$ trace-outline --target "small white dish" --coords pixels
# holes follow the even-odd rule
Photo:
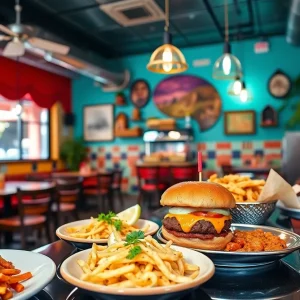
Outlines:
[[[132,296],[143,297],[147,296],[147,299],[154,295],[170,294],[179,293],[188,290],[192,290],[210,279],[214,275],[215,269],[213,262],[206,256],[199,252],[190,249],[177,246],[170,246],[176,250],[182,252],[187,263],[197,265],[200,267],[199,275],[191,282],[160,287],[126,288],[119,288],[99,285],[99,284],[92,283],[81,280],[80,278],[83,273],[82,269],[78,266],[77,261],[80,260],[86,260],[91,250],[89,249],[79,252],[69,257],[62,263],[60,271],[63,278],[69,283],[75,286],[92,293],[97,293],[109,295],[114,295],[116,299],[120,296]]]
[[[26,281],[21,282],[25,288],[23,292],[18,293],[14,292],[13,300],[25,300],[30,298],[36,294],[44,288],[53,278],[55,274],[56,270],[56,266],[54,262],[48,257],[41,254],[28,251],[19,250],[1,249],[0,254],[4,259],[9,261],[13,263],[16,268],[21,270],[21,274],[27,272],[32,272],[33,277]]]
[[[56,230],[56,234],[60,239],[71,242],[76,243],[90,244],[94,243],[101,244],[106,244],[108,240],[109,239],[88,239],[72,237],[67,231],[67,228],[81,226],[89,224],[91,221],[91,219],[84,219],[86,220],[82,220],[69,223],[65,224],[61,226]],[[157,224],[151,221],[142,219],[139,219],[135,225],[133,225],[137,227],[137,229],[142,228],[149,226],[149,229],[145,232],[145,236],[149,235],[153,235],[158,231],[159,227]]]

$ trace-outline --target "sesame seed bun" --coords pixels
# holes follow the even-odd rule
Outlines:
[[[176,184],[172,186],[165,191],[161,197],[160,204],[163,206],[170,206],[204,208],[222,208],[227,209],[235,207],[236,203],[234,198],[232,194],[224,187],[218,184],[209,182],[190,181]]]

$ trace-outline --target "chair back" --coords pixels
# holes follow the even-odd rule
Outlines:
[[[159,177],[162,182],[166,183],[170,183],[170,177],[171,173],[170,172],[170,168],[168,167],[159,167]]]
[[[149,183],[153,184],[158,185],[159,181],[159,167],[153,166],[136,166],[137,170],[138,182],[140,188],[144,183]]]
[[[60,179],[62,178],[56,179],[56,188],[58,200],[59,203],[74,203],[77,205],[79,201],[82,190],[82,186],[83,180],[80,176],[80,178],[74,178]]]
[[[28,181],[35,181],[39,182],[41,181],[46,182],[44,181],[51,182],[52,180],[52,178],[50,173],[33,173],[31,174],[27,174],[25,178],[27,182]]]
[[[197,176],[198,172],[197,165],[193,165],[191,166],[175,166],[171,167],[171,172],[173,184],[185,181],[192,181],[197,180]]]
[[[55,201],[55,187],[51,187],[51,188],[36,190],[33,191],[17,189],[17,195],[18,203],[19,215],[21,219],[21,224],[23,224],[24,218],[25,216],[34,215],[49,215],[50,211],[51,204]]]
[[[106,173],[98,174],[97,177],[97,188],[102,189],[106,189],[111,190],[114,178],[114,173],[112,172],[108,172]]]
[[[121,186],[122,181],[123,169],[114,169],[113,172],[113,184],[118,187],[122,187]]]

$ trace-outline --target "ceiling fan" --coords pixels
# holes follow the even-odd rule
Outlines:
[[[65,45],[42,39],[34,36],[34,30],[32,27],[21,24],[21,12],[22,8],[20,5],[19,0],[16,0],[15,5],[16,19],[16,23],[5,26],[0,24],[0,32],[1,32],[7,35],[0,35],[0,41],[9,41],[3,50],[2,55],[8,57],[14,57],[23,56],[25,52],[25,49],[32,50],[43,50],[46,52],[59,54],[64,55],[68,54],[70,47]]]

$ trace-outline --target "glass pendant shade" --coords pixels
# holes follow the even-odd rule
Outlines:
[[[168,32],[164,32],[164,44],[156,49],[151,56],[148,64],[147,69],[152,72],[164,74],[174,74],[183,72],[187,70],[188,66],[184,56],[180,50],[172,44],[172,35]]]
[[[213,78],[219,80],[233,80],[237,77],[241,77],[242,73],[241,64],[237,57],[236,57],[229,52],[224,52],[224,54],[215,62],[213,70]]]

